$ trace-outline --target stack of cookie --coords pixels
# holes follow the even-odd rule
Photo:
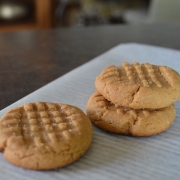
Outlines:
[[[175,119],[176,111],[173,103],[180,98],[180,75],[174,70],[165,66],[152,65],[148,63],[141,64],[136,62],[131,65],[125,61],[120,67],[110,66],[104,69],[96,79],[95,84],[97,91],[89,98],[86,110],[91,122],[100,128],[107,131],[126,135],[139,136],[149,136],[157,134],[166,130],[169,128]]]

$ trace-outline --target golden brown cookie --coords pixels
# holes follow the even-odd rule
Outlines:
[[[72,163],[85,153],[89,147],[92,139],[92,127],[91,123],[89,119],[79,108],[69,105],[65,105],[58,103],[35,102],[37,103],[29,103],[19,107],[13,109],[9,111],[1,118],[0,123],[0,150],[4,152],[4,156],[6,160],[15,165],[24,168],[38,170],[44,170],[57,168],[65,166]]]
[[[148,63],[140,64],[136,62],[131,65],[125,61],[121,66],[117,67],[112,65],[104,69],[100,75],[96,78],[95,85],[98,91],[108,100],[118,105],[135,109],[149,108],[154,109],[166,107],[172,104],[180,98],[180,75],[174,70],[168,67],[164,66],[160,66],[152,65]]]
[[[141,110],[136,110],[117,106],[112,103],[104,98],[99,92],[95,92],[89,99],[87,105],[86,111],[88,116],[92,122],[94,124],[98,127],[102,129],[110,132],[122,134],[126,135],[139,136],[149,136],[157,134],[162,132],[166,130],[170,127],[174,120],[176,112],[174,106],[172,105],[162,109],[150,110],[143,109]]]

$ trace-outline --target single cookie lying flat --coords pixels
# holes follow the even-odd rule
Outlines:
[[[122,134],[126,135],[139,136],[149,136],[157,134],[162,132],[166,130],[170,127],[173,122],[175,117],[176,111],[173,105],[171,105],[167,107],[162,109],[152,110],[136,110],[128,108],[120,107],[117,106],[112,103],[104,98],[99,92],[95,92],[89,99],[87,105],[86,111],[88,116],[92,122],[94,124],[98,127],[102,129],[110,132]]]
[[[140,64],[137,62],[131,65],[126,62],[119,67],[114,66],[110,66],[104,69],[100,75],[96,78],[95,85],[98,91],[108,100],[118,105],[122,106],[136,109],[149,108],[153,109],[162,108],[166,107],[172,104],[180,98],[180,76],[177,72],[170,68],[165,66],[160,66],[152,65],[148,63]]]
[[[38,102],[34,103],[29,103],[19,107],[13,109],[9,111],[1,118],[0,123],[0,150],[4,151],[4,155],[5,159],[14,165],[29,169],[40,170],[52,169],[62,167],[70,164],[75,161],[86,152],[90,145],[92,138],[92,127],[91,123],[89,119],[81,110],[76,107],[69,105],[65,105],[58,103],[53,103]]]

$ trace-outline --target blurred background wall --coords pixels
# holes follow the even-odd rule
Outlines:
[[[19,30],[40,29],[57,28],[70,27],[93,26],[111,24],[119,24],[142,23],[151,23],[165,21],[180,21],[180,1],[178,0],[0,0],[0,31],[15,31]]]

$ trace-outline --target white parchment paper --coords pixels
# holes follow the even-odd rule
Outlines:
[[[30,180],[34,179],[39,180],[63,180],[76,179],[80,180],[91,179],[105,180],[114,179],[122,180],[126,179],[133,180],[153,180],[180,180],[180,101],[175,103],[177,111],[175,122],[167,131],[158,135],[149,137],[131,137],[107,133],[95,127],[93,127],[94,132],[92,144],[87,153],[76,162],[66,167],[59,169],[48,171],[36,171],[28,170],[13,166],[5,160],[2,152],[0,155],[0,180]],[[97,75],[106,67],[113,64],[116,65],[120,65],[125,61],[132,63],[136,61],[141,63],[148,62],[152,64],[162,65],[166,65],[180,72],[180,51],[145,45],[132,43],[128,44],[122,44],[115,47],[85,64],[79,67],[23,98],[4,109],[0,111],[0,117],[9,109],[28,102],[41,101],[58,102],[70,104],[74,105],[80,108],[85,112],[86,104],[91,94],[95,91],[94,82]]]

